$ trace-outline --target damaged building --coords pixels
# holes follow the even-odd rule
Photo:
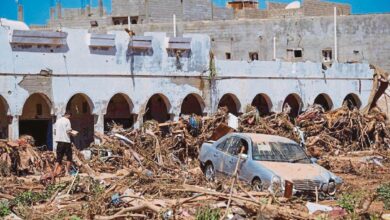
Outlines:
[[[249,104],[256,106],[261,114],[266,115],[272,112],[279,112],[289,107],[292,118],[313,103],[321,104],[327,110],[335,109],[345,104],[359,108],[365,105],[371,92],[373,71],[368,64],[356,63],[335,63],[325,71],[321,62],[252,61],[226,60],[215,58],[212,54],[212,39],[206,34],[185,34],[181,37],[173,37],[166,33],[156,32],[148,32],[143,35],[130,35],[124,31],[109,31],[105,33],[92,33],[86,29],[76,29],[64,28],[60,31],[47,31],[29,30],[20,21],[0,26],[0,49],[1,53],[0,68],[1,95],[0,101],[1,137],[15,139],[24,134],[33,135],[38,145],[52,146],[53,123],[67,110],[73,112],[72,127],[81,134],[74,139],[77,146],[84,148],[94,141],[94,132],[104,132],[112,122],[120,123],[127,127],[138,127],[147,120],[155,120],[161,122],[176,120],[183,115],[206,115],[216,111],[218,107],[226,106],[231,114],[241,115]]]
[[[122,30],[128,28],[138,35],[142,35],[147,32],[165,32],[169,36],[182,36],[189,33],[199,33],[208,35],[211,39],[211,48],[216,58],[220,60],[243,60],[247,61],[258,60],[269,61],[278,60],[294,62],[322,62],[326,68],[336,61],[343,63],[372,63],[390,72],[390,57],[389,52],[390,14],[352,14],[350,5],[331,2],[324,0],[315,0],[293,1],[289,3],[281,3],[269,1],[259,9],[260,4],[257,0],[249,1],[232,0],[226,2],[226,6],[218,6],[209,0],[167,0],[163,1],[151,0],[112,0],[112,11],[108,14],[101,0],[96,8],[86,4],[81,8],[70,9],[62,7],[60,0],[51,9],[51,16],[46,26],[42,27],[36,26],[31,29],[57,30],[63,27],[87,29],[92,32],[106,32],[112,30]],[[336,23],[333,15],[337,14]],[[335,28],[337,40],[335,45]]]
[[[82,8],[64,9],[59,0],[50,10],[50,17],[47,26],[27,26],[24,22],[1,19],[0,34],[0,84],[0,138],[15,139],[24,134],[33,135],[38,145],[53,146],[53,124],[67,109],[73,113],[72,126],[81,133],[75,140],[76,145],[84,148],[94,141],[94,132],[108,131],[111,122],[122,124],[125,128],[138,127],[145,121],[154,120],[161,122],[176,120],[183,115],[207,115],[216,111],[218,107],[227,107],[230,113],[237,115],[243,114],[247,105],[254,105],[263,116],[274,112],[289,111],[291,117],[295,117],[309,105],[319,104],[329,111],[345,104],[352,108],[360,108],[366,105],[372,85],[373,71],[368,64],[377,64],[386,70],[390,69],[388,46],[390,30],[390,14],[364,15],[351,15],[351,6],[344,4],[339,4],[316,0],[308,0],[286,4],[267,2],[266,9],[259,9],[258,1],[231,1],[224,7],[218,7],[208,0],[162,1],[142,0],[113,0],[111,14],[104,9],[103,0],[99,0],[97,8],[85,3]],[[18,4],[19,20],[23,20],[23,6]]]

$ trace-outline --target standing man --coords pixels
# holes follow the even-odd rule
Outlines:
[[[70,137],[73,131],[72,130],[70,121],[71,113],[70,111],[66,111],[66,112],[63,117],[58,120],[55,124],[55,128],[54,133],[55,139],[54,139],[57,144],[56,155],[57,156],[54,171],[53,177],[54,177],[61,174],[62,169],[62,160],[65,155],[67,160],[66,165],[66,170],[67,174],[69,174],[72,162],[72,149]]]

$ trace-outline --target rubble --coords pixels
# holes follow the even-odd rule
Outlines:
[[[81,152],[74,148],[74,158],[77,169],[75,175],[57,178],[54,183],[39,181],[42,175],[50,173],[54,165],[54,154],[35,148],[31,137],[22,137],[16,142],[0,142],[0,201],[6,201],[7,207],[11,213],[23,219],[60,218],[74,216],[84,219],[195,219],[195,217],[237,219],[243,218],[288,219],[313,219],[319,216],[345,216],[347,206],[333,203],[317,205],[304,201],[300,198],[279,198],[267,192],[254,192],[239,181],[231,185],[229,177],[222,177],[213,182],[206,181],[197,161],[200,146],[205,140],[215,139],[232,130],[228,128],[228,113],[226,108],[220,108],[213,116],[205,117],[193,116],[183,117],[177,122],[158,123],[154,121],[145,122],[141,129],[124,129],[119,125],[113,124],[111,131],[106,134],[94,134],[100,143],[91,145],[89,149]],[[290,118],[286,112],[260,117],[255,107],[248,107],[247,111],[239,117],[238,131],[271,134],[278,135],[305,142],[309,154],[320,159],[319,163],[334,172],[345,175],[346,185],[341,192],[350,192],[352,185],[356,191],[362,178],[369,177],[373,188],[390,179],[389,127],[386,116],[375,108],[365,115],[355,109],[351,110],[345,107],[325,113],[320,106],[313,106],[294,120]],[[352,208],[360,214],[369,213],[371,205],[379,203],[373,189],[365,194],[367,198]],[[308,212],[307,204],[315,210],[326,210]],[[303,131],[305,140],[301,140],[299,131]],[[385,214],[383,208],[374,213]]]

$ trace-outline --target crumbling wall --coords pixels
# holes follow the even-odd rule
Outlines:
[[[304,15],[307,16],[330,16],[334,14],[334,7],[338,8],[337,9],[337,14],[340,15],[350,15],[351,13],[351,7],[349,4],[345,4],[326,2],[318,0],[304,0],[303,3]]]

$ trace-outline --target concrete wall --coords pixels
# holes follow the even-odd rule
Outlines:
[[[93,125],[95,131],[103,131],[104,119],[110,99],[117,93],[125,94],[133,105],[132,113],[139,116],[135,127],[141,123],[148,101],[155,93],[163,97],[172,120],[177,118],[181,111],[181,106],[185,97],[189,94],[194,94],[204,101],[204,112],[215,112],[222,95],[233,94],[239,104],[239,113],[244,110],[245,105],[250,104],[257,94],[264,93],[270,97],[273,111],[281,111],[284,100],[289,94],[294,93],[302,99],[303,108],[313,103],[316,96],[321,93],[326,93],[331,97],[335,108],[340,107],[346,95],[352,93],[357,95],[365,106],[371,87],[372,72],[367,64],[335,64],[327,71],[322,70],[321,63],[307,62],[257,61],[253,62],[216,60],[216,77],[210,80],[209,74],[209,51],[211,46],[209,36],[197,34],[185,35],[192,38],[190,54],[181,58],[171,57],[167,51],[168,39],[165,33],[144,33],[153,37],[151,52],[142,53],[128,49],[129,36],[124,31],[112,31],[116,36],[116,45],[114,50],[102,51],[91,51],[87,44],[88,30],[63,29],[68,33],[66,50],[48,51],[44,48],[27,48],[23,50],[14,50],[9,43],[9,30],[0,27],[0,55],[5,59],[0,59],[0,96],[4,98],[9,106],[9,115],[13,116],[9,131],[11,138],[18,138],[18,124],[26,99],[32,94],[38,91],[47,96],[52,105],[51,114],[59,117],[64,113],[71,98],[76,94],[82,94],[83,100],[87,102],[93,117],[83,118],[85,126]],[[91,136],[91,127],[80,127],[85,131],[85,139],[80,139],[80,144]],[[48,80],[40,79],[38,84],[25,78],[37,76]],[[42,69],[53,71],[48,75],[39,75]],[[77,106],[83,106],[82,101]],[[177,69],[180,62],[181,69]],[[74,122],[76,127],[78,122]]]
[[[303,7],[305,16],[330,16],[334,14],[334,7],[338,8],[337,9],[337,14],[340,15],[350,15],[351,13],[351,7],[349,4],[345,4],[326,2],[318,0],[304,0],[302,5]]]
[[[267,1],[266,4],[266,6],[267,10],[274,9],[285,9],[285,8],[288,4],[283,3],[271,2]]]
[[[272,19],[256,20],[254,19],[222,21],[210,21],[178,23],[178,34],[189,33],[200,33],[209,35],[215,41],[212,41],[212,50],[218,59],[225,59],[225,52],[232,52],[232,58],[238,60],[248,60],[249,56],[249,52],[259,52],[259,60],[269,61],[273,59],[273,38],[276,37],[276,58],[282,60],[287,60],[287,49],[294,48],[299,48],[303,49],[303,54],[302,61],[322,62],[322,50],[328,48],[334,49],[334,44],[333,17],[304,17],[300,18]],[[376,64],[390,72],[390,14],[382,14],[380,15],[360,15],[342,16],[338,17],[338,54],[339,62],[359,62]],[[146,25],[132,26],[136,33],[142,33],[145,31],[157,31],[168,32],[168,35],[172,35],[172,24]]]

